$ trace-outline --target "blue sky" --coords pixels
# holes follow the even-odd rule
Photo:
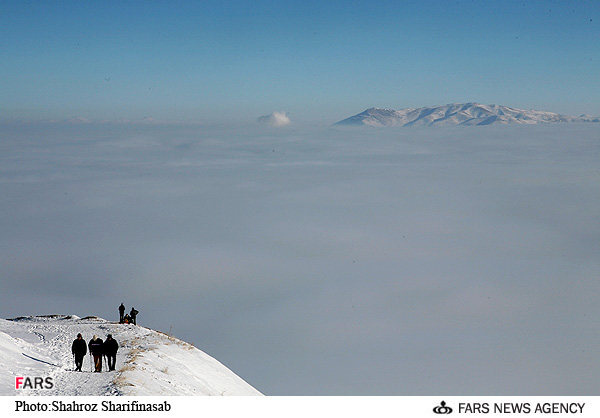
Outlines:
[[[151,116],[160,119],[196,120],[200,122],[250,120],[273,111],[287,111],[293,120],[332,123],[370,107],[402,108],[471,101],[554,111],[574,115],[585,113],[600,115],[600,3],[589,1],[398,1],[338,2],[244,1],[160,2],[0,1],[0,110],[3,117],[66,118],[76,115],[91,118],[133,118]]]

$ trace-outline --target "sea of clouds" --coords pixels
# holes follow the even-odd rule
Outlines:
[[[600,343],[597,296],[600,291],[600,203],[600,127],[586,124],[428,129],[353,129],[288,127],[278,131],[263,126],[223,127],[117,124],[4,123],[0,128],[0,273],[3,283],[0,295],[0,317],[39,314],[77,314],[116,319],[119,303],[138,308],[140,324],[176,335],[212,355],[265,394],[279,395],[596,394]]]

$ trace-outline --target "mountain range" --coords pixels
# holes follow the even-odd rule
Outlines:
[[[439,106],[416,108],[409,108],[398,110],[371,108],[336,123],[335,125],[356,126],[391,127],[406,126],[437,126],[460,125],[531,124],[558,122],[600,122],[600,117],[593,117],[585,114],[579,117],[567,116],[552,112],[533,110],[523,110],[500,105],[485,105],[477,103],[469,103],[459,104],[455,103]]]

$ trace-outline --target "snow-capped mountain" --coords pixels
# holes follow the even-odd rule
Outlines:
[[[82,395],[86,396],[113,395],[260,395],[262,394],[216,360],[192,345],[162,333],[140,326],[114,323],[97,317],[80,318],[76,316],[52,315],[17,318],[9,320],[0,319],[0,395],[54,395],[65,396]],[[87,343],[95,335],[103,339],[110,333],[118,343],[116,371],[107,372],[105,366],[100,374],[91,372],[91,361],[89,353],[85,357],[81,373],[74,371],[74,362],[71,352],[71,344],[79,332]],[[29,378],[31,382],[36,378],[49,379],[50,384],[33,388],[26,385],[16,390],[16,377]]]
[[[84,117],[78,116],[73,116],[73,117],[63,120],[63,123],[72,124],[87,124],[92,123],[92,120],[89,119]]]
[[[410,108],[399,110],[372,108],[336,123],[336,125],[383,126],[434,126],[457,125],[481,125],[504,124],[533,124],[555,122],[600,122],[600,117],[593,117],[585,115],[578,117],[567,116],[551,112],[534,110],[524,110],[498,105],[484,105],[477,103],[468,103],[464,104],[449,104],[441,106],[418,108]]]

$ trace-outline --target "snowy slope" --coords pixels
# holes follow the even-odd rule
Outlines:
[[[93,396],[102,395],[262,395],[258,391],[216,360],[189,344],[165,334],[140,326],[118,324],[95,317],[80,318],[76,316],[52,315],[53,316],[15,318],[11,320],[0,319],[0,395],[58,395],[62,396],[81,395]],[[71,349],[71,343],[80,332],[87,343],[95,334],[104,340],[110,332],[120,345],[117,357],[117,370],[112,372],[92,373],[89,353],[84,360],[83,372],[75,372]],[[53,389],[14,389],[16,376],[52,378]]]
[[[477,103],[467,103],[465,104],[449,104],[441,106],[396,110],[373,108],[368,109],[363,112],[336,123],[336,125],[397,126],[432,126],[465,125],[519,124],[533,124],[555,122],[600,122],[600,117],[593,117],[585,115],[578,117],[567,116],[545,111],[529,110],[522,110],[499,105],[484,105]]]

